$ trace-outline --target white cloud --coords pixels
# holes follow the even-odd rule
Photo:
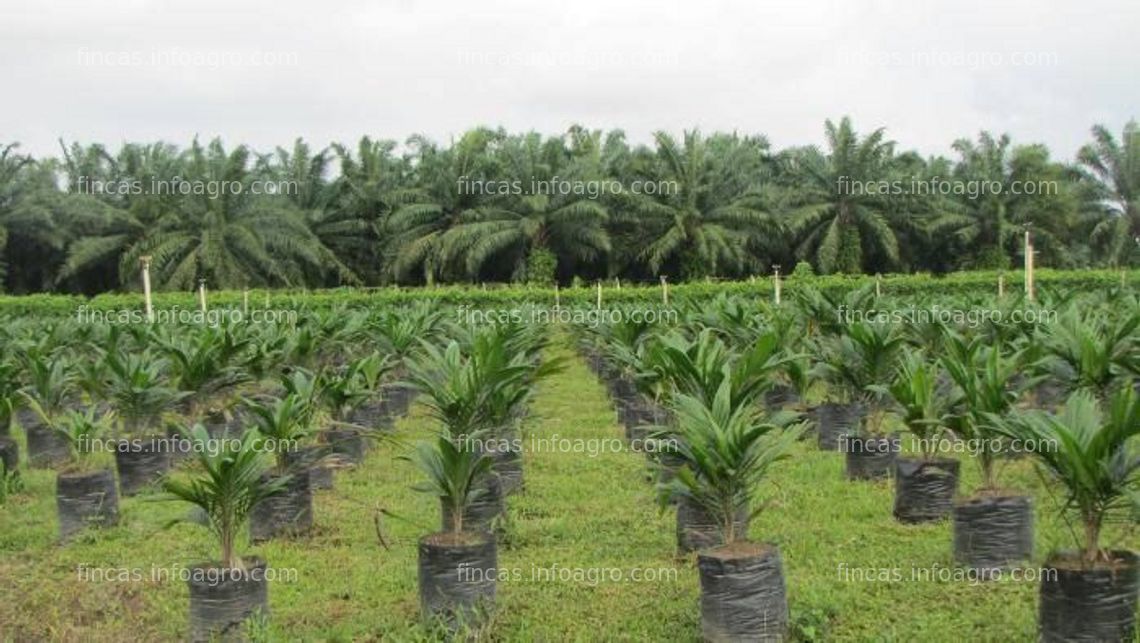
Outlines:
[[[318,144],[353,140],[362,135],[401,140],[416,132],[443,140],[481,123],[558,134],[575,121],[596,128],[623,128],[633,141],[646,141],[651,130],[693,127],[764,133],[778,146],[822,142],[822,120],[851,114],[860,130],[883,126],[902,147],[946,154],[952,140],[986,129],[1010,133],[1017,142],[1046,142],[1060,158],[1070,158],[1095,122],[1115,130],[1140,111],[1140,48],[1133,46],[1140,8],[1133,2],[1101,0],[1062,3],[876,0],[865,2],[623,2],[592,0],[539,5],[521,0],[470,2],[259,2],[122,0],[115,2],[6,0],[0,11],[0,56],[6,99],[0,102],[1,141],[19,140],[33,154],[56,154],[56,138],[109,143],[164,139],[183,145],[195,134],[267,148],[303,136]]]

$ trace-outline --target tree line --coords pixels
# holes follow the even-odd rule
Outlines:
[[[572,127],[560,137],[476,127],[444,146],[417,134],[403,143],[362,137],[355,146],[336,144],[318,150],[301,139],[267,153],[196,139],[185,149],[168,143],[127,143],[113,151],[100,144],[63,143],[59,157],[34,159],[14,144],[0,144],[0,274],[6,292],[98,292],[136,287],[144,256],[157,289],[190,289],[204,279],[209,287],[367,285],[502,281],[551,283],[614,277],[635,281],[738,278],[807,263],[817,273],[934,272],[1018,265],[1024,229],[1033,231],[1039,265],[1070,268],[1140,265],[1140,135],[1131,121],[1119,137],[1099,124],[1071,163],[1053,159],[1043,144],[1014,144],[1008,136],[985,133],[955,141],[951,158],[901,150],[882,128],[862,134],[846,119],[825,122],[826,145],[774,149],[763,135],[656,132],[650,145],[630,145],[623,132]]]

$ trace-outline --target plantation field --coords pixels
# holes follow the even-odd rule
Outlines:
[[[522,581],[499,583],[499,607],[487,633],[496,640],[697,640],[698,579],[692,559],[675,556],[672,517],[657,510],[641,454],[625,452],[587,453],[526,453],[526,492],[509,500],[510,521],[499,566],[522,571]],[[948,524],[901,526],[890,516],[891,490],[889,482],[854,484],[843,479],[841,454],[820,452],[806,442],[773,478],[764,498],[772,505],[751,528],[752,537],[778,543],[784,555],[794,632],[805,640],[1029,641],[1034,637],[1036,583],[1009,580],[986,583],[931,579],[895,582],[844,580],[840,567],[951,569]],[[205,528],[183,524],[164,528],[187,511],[180,503],[156,502],[156,493],[123,501],[121,526],[94,533],[67,547],[56,545],[51,473],[38,470],[27,475],[27,489],[0,513],[0,622],[5,623],[4,640],[171,640],[185,635],[187,591],[183,581],[93,581],[80,578],[83,568],[152,570],[209,558],[213,548]],[[296,569],[296,579],[271,583],[270,640],[419,640],[433,636],[417,624],[415,541],[437,518],[437,507],[409,489],[417,476],[409,464],[392,459],[401,447],[385,446],[373,451],[360,467],[338,475],[336,489],[316,495],[315,530],[309,537],[267,543],[252,549],[280,569]],[[566,370],[544,383],[523,426],[526,435],[589,439],[616,438],[621,434],[605,392],[580,361],[573,359]],[[1066,542],[1049,497],[1025,461],[1010,464],[1008,481],[1034,493],[1037,510],[1036,551],[1046,552]],[[552,567],[675,570],[675,577],[641,582],[530,580],[531,567]],[[409,439],[429,434],[432,423],[417,410],[399,424],[397,433]],[[382,520],[386,549],[379,541],[373,516],[380,506],[402,517]],[[571,359],[567,337],[562,336],[551,351]]]
[[[1040,280],[1032,301],[1011,277],[1001,298],[991,290],[993,274],[872,278],[791,277],[778,303],[769,281],[604,288],[601,308],[594,289],[491,288],[369,292],[251,293],[292,318],[145,322],[136,296],[9,298],[0,303],[9,321],[0,332],[0,641],[206,640],[223,629],[255,641],[618,640],[716,640],[721,613],[748,613],[733,640],[769,637],[795,641],[1033,641],[1042,631],[1116,627],[1135,640],[1136,588],[1121,580],[1109,617],[1080,613],[1058,626],[1040,606],[1061,582],[1047,577],[1062,562],[1087,575],[1127,568],[1140,545],[1140,304],[1125,273],[1055,273]],[[761,590],[752,571],[721,573],[719,564],[773,563],[780,564]],[[200,450],[180,459],[147,452],[164,435]],[[211,293],[210,311],[245,308],[245,292]],[[236,586],[194,578],[203,563],[246,579]],[[163,293],[154,305],[194,311],[189,294]],[[267,561],[269,573],[255,583],[256,559]],[[720,594],[712,585],[727,578],[738,584]]]

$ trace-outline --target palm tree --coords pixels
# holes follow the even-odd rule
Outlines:
[[[60,192],[57,187],[56,160],[35,161],[30,156],[18,154],[16,143],[0,147],[0,241],[3,251],[0,260],[0,276],[5,278],[5,289],[12,292],[47,291],[56,286],[56,273],[64,259],[66,246],[75,235],[71,222],[82,219],[85,209],[101,207],[99,203],[88,197],[77,198]]]
[[[331,248],[354,268],[366,281],[375,282],[383,280],[385,267],[381,250],[388,240],[387,221],[395,210],[410,197],[406,184],[410,169],[408,161],[393,155],[397,143],[387,140],[374,140],[366,136],[360,139],[354,151],[340,144],[334,144],[332,148],[340,165],[339,176],[330,187],[332,200],[321,210],[306,208],[311,229]]]
[[[621,194],[614,211],[637,218],[637,234],[645,240],[638,254],[653,274],[673,273],[688,277],[742,274],[759,267],[756,255],[761,248],[761,234],[767,232],[770,237],[777,229],[755,186],[755,172],[763,171],[768,145],[766,139],[718,135],[706,139],[696,131],[687,131],[681,144],[664,131],[655,133],[656,151],[643,174],[643,180],[655,181],[663,188],[653,195]]]
[[[183,156],[175,146],[163,142],[148,145],[126,144],[116,156],[111,156],[102,146],[92,145],[85,148],[76,144],[64,148],[63,172],[70,192],[100,206],[83,208],[72,224],[83,231],[68,247],[66,259],[57,277],[58,281],[86,279],[108,274],[109,287],[125,286],[138,280],[138,266],[127,261],[127,252],[131,247],[144,242],[153,227],[164,215],[180,208],[181,198],[178,194],[152,188],[152,182],[170,181],[182,174]],[[137,182],[141,189],[137,194],[131,191],[126,194],[99,192],[95,187],[94,181],[107,181],[116,183]]]
[[[9,223],[8,216],[22,194],[23,183],[19,180],[33,161],[30,156],[17,154],[18,143],[12,143],[5,145],[0,145],[0,248],[6,248],[7,244],[8,232],[6,227]],[[0,279],[6,278],[7,271],[4,259],[7,255],[6,251],[0,258]]]
[[[1108,261],[1114,265],[1126,264],[1140,254],[1140,168],[1140,130],[1134,120],[1128,122],[1119,141],[1102,125],[1092,127],[1094,142],[1085,145],[1078,151],[1077,160],[1086,172],[1084,176],[1094,188],[1094,197],[1106,215],[1095,227],[1092,234],[1093,241],[1101,244],[1107,252]]]
[[[457,272],[443,262],[440,251],[442,237],[457,221],[484,201],[483,196],[463,187],[489,178],[494,172],[493,150],[505,136],[504,132],[482,128],[469,131],[449,148],[443,149],[422,137],[412,137],[408,143],[415,151],[416,189],[406,195],[406,201],[395,210],[384,228],[392,235],[387,264],[392,277],[400,281],[411,280],[432,283],[438,278],[451,277]]]
[[[889,179],[894,143],[885,139],[885,131],[881,128],[861,138],[855,132],[848,117],[844,117],[837,125],[828,119],[824,125],[830,153],[826,156],[814,148],[806,148],[791,157],[792,171],[800,176],[800,186],[789,198],[791,210],[786,223],[798,244],[797,256],[813,259],[818,272],[858,273],[869,267],[892,267],[899,259],[898,238],[887,217],[890,206],[886,195],[865,187]]]
[[[227,153],[219,139],[204,147],[196,140],[187,153],[185,170],[191,179],[212,187],[213,195],[206,192],[186,196],[179,210],[163,214],[148,237],[130,248],[123,258],[123,265],[136,265],[142,256],[153,256],[154,278],[159,288],[186,289],[196,286],[199,279],[205,279],[214,287],[233,287],[249,285],[290,285],[303,282],[306,271],[331,268],[343,282],[358,282],[355,275],[338,261],[329,266],[330,253],[307,227],[296,206],[279,197],[253,195],[251,188],[250,151],[243,146]]]
[[[981,132],[976,144],[966,139],[957,140],[952,147],[962,155],[954,170],[953,179],[977,196],[963,196],[959,200],[966,213],[956,218],[956,232],[958,239],[967,245],[965,252],[973,256],[966,267],[997,268],[1007,267],[1020,246],[1017,241],[1023,227],[1032,223],[1035,242],[1048,257],[1058,261],[1063,255],[1065,222],[1074,207],[1066,193],[1046,194],[1036,190],[1051,190],[1050,184],[1060,186],[1063,169],[1049,160],[1048,151],[1041,145],[1012,147],[1008,134],[996,138],[988,132]],[[1036,193],[1027,193],[1031,187]]]
[[[568,168],[558,166],[562,150],[550,147],[561,148],[561,140],[552,139],[543,143],[540,135],[533,133],[508,139],[501,153],[507,181],[520,181],[520,192],[490,197],[489,203],[462,212],[452,227],[441,237],[441,255],[445,262],[463,260],[468,277],[477,278],[491,262],[509,272],[511,279],[550,283],[556,275],[557,264],[570,260],[586,262],[596,261],[610,250],[609,240],[603,225],[607,217],[606,210],[595,197],[570,193],[556,187],[560,172]]]

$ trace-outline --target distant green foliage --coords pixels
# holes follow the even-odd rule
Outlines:
[[[92,294],[139,287],[141,260],[149,258],[155,290],[189,290],[204,279],[210,289],[293,288],[495,282],[542,283],[618,278],[627,281],[741,279],[771,266],[810,261],[819,275],[1009,268],[1022,262],[1022,231],[1032,228],[1040,265],[1065,268],[1140,266],[1140,137],[1131,122],[1118,138],[1099,125],[1073,164],[1054,160],[1046,147],[987,132],[954,143],[955,158],[928,157],[900,149],[883,128],[859,131],[846,116],[824,124],[826,145],[774,149],[762,134],[655,132],[652,145],[629,145],[622,131],[589,130],[576,124],[560,137],[476,127],[446,146],[412,135],[404,153],[395,141],[365,138],[316,150],[301,139],[270,151],[195,140],[183,148],[166,142],[126,143],[115,152],[100,144],[65,143],[61,158],[33,159],[12,143],[0,144],[0,290],[17,293],[50,291]]]
[[[797,262],[793,271],[791,277],[798,279],[805,279],[816,276],[814,270],[810,262],[804,261]]]

